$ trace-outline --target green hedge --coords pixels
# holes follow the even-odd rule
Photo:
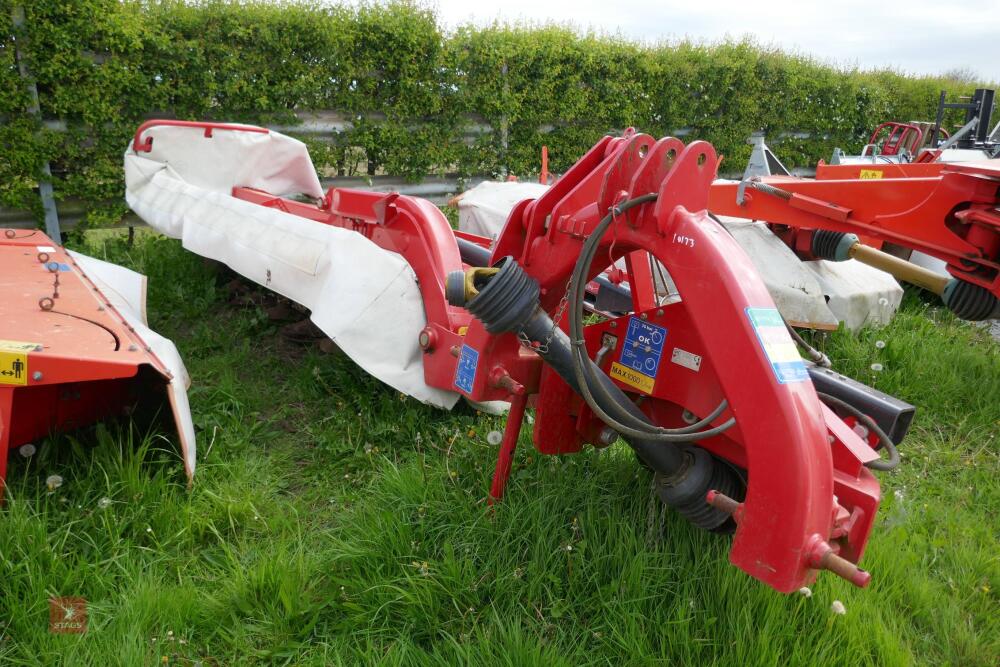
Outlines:
[[[118,219],[124,211],[120,157],[137,124],[154,115],[277,124],[294,123],[294,113],[333,108],[352,118],[353,128],[309,143],[318,169],[361,174],[370,169],[414,179],[435,173],[484,174],[537,172],[540,146],[548,144],[553,171],[564,170],[603,134],[633,125],[657,137],[690,127],[686,137],[711,140],[736,171],[748,157],[747,136],[764,129],[787,164],[810,165],[837,146],[858,150],[872,127],[886,119],[932,118],[939,90],[968,94],[967,86],[932,78],[913,79],[891,72],[845,72],[745,42],[708,46],[692,44],[645,46],[556,27],[465,27],[446,35],[432,11],[418,5],[333,7],[300,3],[260,3],[93,0],[0,0],[0,205],[41,211],[33,188],[44,159],[51,161],[57,196],[87,202],[89,223]],[[44,119],[63,122],[65,132],[42,125],[24,112],[28,101],[12,54],[16,39],[38,86]],[[10,19],[14,3],[24,6],[27,22],[24,31],[15,32]],[[476,132],[483,125],[492,126],[493,132]]]

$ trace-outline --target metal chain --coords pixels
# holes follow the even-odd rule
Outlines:
[[[561,299],[553,316],[553,325],[544,342],[540,349],[544,349],[544,353],[548,351],[548,346],[554,337],[562,319],[568,306],[571,281],[568,279],[566,289]]]
[[[535,347],[524,337],[522,339],[523,334],[519,334],[519,338],[521,338],[522,342],[541,354],[547,354],[549,350],[549,345],[554,337],[559,326],[559,324],[568,306],[571,281],[567,281],[566,289],[552,317],[553,323],[552,329],[550,330],[543,343]]]
[[[569,294],[571,290],[572,280],[568,280],[565,291],[558,305],[556,310],[552,315],[553,325],[543,343],[536,347],[532,345],[531,341],[522,333],[518,333],[518,338],[522,344],[542,354],[547,354],[549,350],[549,345],[554,337],[559,326],[559,324],[567,309],[569,304]],[[622,214],[616,205],[612,210],[612,214],[615,216]]]

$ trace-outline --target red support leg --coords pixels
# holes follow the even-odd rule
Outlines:
[[[0,503],[3,502],[5,487],[5,478],[9,446],[11,433],[12,413],[12,408],[14,391],[13,387],[0,388]]]
[[[629,280],[629,285],[633,299],[633,307],[636,312],[642,312],[657,307],[659,303],[657,297],[650,264],[651,257],[649,253],[643,250],[638,250],[628,253],[625,257]]]
[[[492,504],[503,497],[505,488],[510,475],[513,455],[515,451],[527,402],[527,394],[511,394],[511,407],[509,411],[503,438],[498,455],[496,467],[490,491],[489,503]]]

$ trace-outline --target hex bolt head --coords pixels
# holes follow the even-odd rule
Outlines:
[[[139,351],[138,350],[138,346],[134,344],[130,344],[128,347],[128,351],[133,352]]]
[[[39,381],[43,379],[43,374],[39,371],[35,371],[32,375],[32,379],[35,381]]]

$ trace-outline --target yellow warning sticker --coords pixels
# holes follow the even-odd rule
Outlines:
[[[615,361],[611,367],[610,376],[624,383],[648,394],[652,392],[655,380],[654,378],[635,371]]]
[[[42,347],[39,343],[0,339],[0,384],[15,385],[26,385],[28,373],[28,353],[38,350]]]
[[[879,179],[883,178],[884,173],[882,170],[866,169],[860,169],[860,179]]]
[[[26,385],[28,372],[27,355],[25,352],[13,352],[4,350],[0,350],[0,384],[15,385]]]

